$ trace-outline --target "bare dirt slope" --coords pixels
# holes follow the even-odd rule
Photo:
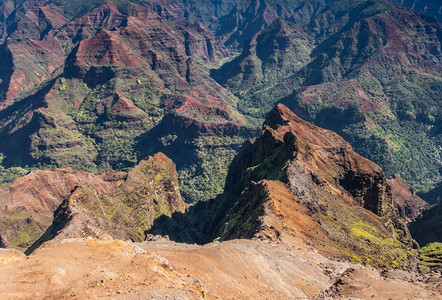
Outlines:
[[[165,240],[133,244],[105,238],[101,240],[91,239],[74,239],[50,245],[37,251],[27,258],[5,249],[0,252],[0,299],[95,299],[99,298],[126,299],[281,299],[341,298],[406,299],[442,299],[440,274],[436,273],[425,283],[417,277],[400,276],[402,273],[393,273],[383,277],[376,270],[327,259],[305,245],[286,250],[280,248],[273,244],[258,241],[236,240],[199,246],[178,244]]]

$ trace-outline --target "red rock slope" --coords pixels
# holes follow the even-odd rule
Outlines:
[[[231,195],[238,195],[239,199],[232,211],[225,219],[221,235],[222,239],[247,238],[270,239],[289,246],[296,245],[298,240],[310,243],[317,248],[330,254],[345,257],[352,261],[377,266],[390,266],[408,265],[413,244],[407,229],[395,214],[391,190],[380,167],[355,153],[347,142],[335,133],[315,126],[301,119],[280,103],[268,115],[264,125],[261,137],[252,144],[246,145],[232,163],[230,176],[227,181],[226,190]]]

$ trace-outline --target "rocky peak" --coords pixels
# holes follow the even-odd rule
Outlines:
[[[260,137],[252,144],[245,145],[231,165],[225,189],[226,199],[238,199],[231,212],[225,219],[226,225],[221,225],[221,238],[250,237],[263,237],[268,236],[283,243],[292,244],[294,238],[305,238],[311,240],[313,231],[317,233],[313,238],[318,248],[333,249],[334,255],[350,254],[361,260],[374,265],[406,263],[406,259],[397,257],[387,253],[392,250],[384,250],[382,240],[395,239],[399,244],[394,245],[402,251],[413,242],[404,224],[394,214],[392,194],[383,172],[379,166],[355,153],[349,143],[332,131],[320,128],[301,119],[282,104],[278,104],[268,115]],[[368,248],[385,253],[382,260],[366,257]],[[292,211],[283,207],[300,206],[297,211],[303,212],[301,216],[295,217]],[[310,226],[311,233],[303,233],[300,219]],[[282,194],[288,195],[279,200]]]
[[[382,169],[374,163],[362,157],[355,153],[348,142],[334,132],[320,128],[301,119],[282,104],[278,104],[269,114],[264,124],[260,142],[263,155],[267,157],[274,155],[275,149],[282,148],[298,161],[288,165],[286,176],[293,189],[301,193],[302,189],[307,187],[295,186],[302,183],[297,181],[296,172],[299,167],[310,169],[309,174],[316,174],[309,180],[313,183],[323,183],[327,182],[331,185],[337,185],[343,190],[347,192],[363,207],[380,216],[391,214],[391,196]],[[329,171],[325,172],[318,166],[323,162]]]
[[[302,140],[306,143],[312,144],[323,147],[330,148],[334,147],[335,148],[351,149],[350,144],[337,134],[335,132],[318,127],[300,118],[283,104],[278,104],[273,110],[269,112],[264,123],[264,130],[268,125],[268,130],[270,130],[275,139],[283,141],[283,133],[292,132],[298,139]]]

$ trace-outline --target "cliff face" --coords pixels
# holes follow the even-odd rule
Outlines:
[[[356,262],[380,266],[395,266],[408,264],[407,247],[412,246],[412,241],[406,228],[395,215],[391,190],[380,167],[355,153],[347,142],[335,133],[312,125],[302,120],[283,105],[278,105],[269,114],[264,124],[261,136],[252,144],[246,145],[232,163],[226,186],[226,193],[239,200],[225,220],[226,224],[222,229],[221,239],[227,239],[243,237],[268,238],[289,245],[296,244],[292,241],[298,239],[310,242],[319,248],[338,256],[344,256]]]
[[[60,241],[67,238],[77,238],[91,236],[97,238],[106,233],[114,237],[126,240],[143,241],[145,237],[145,233],[152,225],[154,220],[163,215],[170,216],[175,212],[184,212],[186,205],[182,199],[180,194],[175,164],[161,152],[142,161],[128,173],[127,178],[119,187],[105,194],[99,194],[87,183],[73,191],[71,195],[59,206],[55,212],[52,224],[37,242],[29,248],[27,252],[31,252],[43,243],[50,240]]]
[[[399,176],[395,176],[395,177],[387,181],[391,189],[392,193],[397,216],[406,222],[414,221],[425,209],[429,207],[429,204],[423,200],[415,193],[414,189],[401,178]]]

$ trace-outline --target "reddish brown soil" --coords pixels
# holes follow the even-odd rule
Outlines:
[[[12,185],[5,187],[0,187],[0,206],[3,208],[0,211],[0,234],[6,245],[23,248],[25,248],[39,238],[50,225],[53,219],[53,214],[55,210],[62,202],[66,198],[70,195],[74,188],[88,184],[99,195],[110,192],[124,182],[126,175],[125,173],[107,173],[95,174],[87,172],[74,170],[71,168],[65,168],[56,170],[40,170],[32,171],[26,176],[16,179]],[[9,242],[14,241],[20,232],[25,234],[20,244],[15,245],[10,245]]]
[[[431,278],[437,283],[426,283],[413,279],[408,283],[404,278],[384,278],[375,270],[329,260],[311,250],[303,243],[290,250],[283,250],[273,245],[255,241],[237,240],[200,246],[177,244],[168,241],[146,242],[135,245],[116,240],[110,242],[109,237],[103,236],[103,240],[86,239],[70,240],[41,249],[25,259],[14,253],[0,252],[0,297],[11,299],[94,299],[99,298],[122,299],[282,299],[311,299],[315,297],[329,297],[341,299],[369,298],[380,299],[441,299],[441,295],[436,286],[441,283],[440,275],[433,274]]]

